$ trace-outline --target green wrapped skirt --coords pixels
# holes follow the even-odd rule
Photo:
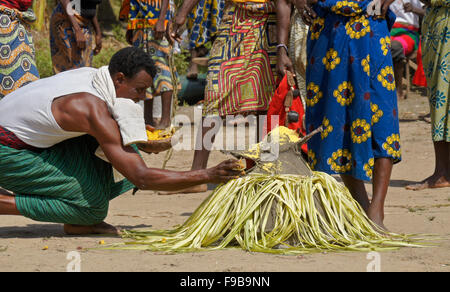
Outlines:
[[[97,141],[88,134],[80,137],[68,140],[40,152],[25,150],[17,150],[0,144],[0,187],[10,190],[16,194],[16,204],[19,211],[24,216],[37,221],[85,225],[92,225],[102,222],[107,215],[110,200],[134,188],[133,184],[126,179],[116,183],[114,181],[112,165],[95,156],[95,152],[98,146]]]

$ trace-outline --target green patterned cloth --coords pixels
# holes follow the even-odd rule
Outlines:
[[[93,154],[99,145],[93,137],[86,135],[68,140],[58,144],[39,153],[26,150],[17,150],[0,144],[0,187],[10,190],[16,194],[16,204],[19,211],[22,215],[37,221],[86,225],[92,225],[102,222],[107,215],[110,200],[134,188],[133,184],[126,180],[115,183],[111,164],[100,159]]]
[[[431,0],[431,6],[427,9],[422,28],[423,38],[422,40],[423,64],[427,80],[429,98],[432,123],[432,137],[435,142],[443,141],[450,142],[450,107],[449,92],[450,70],[450,0]]]

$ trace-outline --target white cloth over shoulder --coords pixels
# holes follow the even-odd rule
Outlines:
[[[135,143],[147,141],[147,136],[145,124],[143,108],[138,104],[129,99],[117,97],[114,85],[107,66],[102,66],[98,71],[94,77],[92,83],[93,87],[95,88],[105,101],[111,114],[118,124],[122,138],[123,145],[127,146]]]

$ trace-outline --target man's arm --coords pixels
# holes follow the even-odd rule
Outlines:
[[[119,128],[116,122],[111,116],[105,103],[96,97],[86,93],[79,93],[56,99],[52,105],[52,111],[58,124],[66,131],[85,132],[96,138],[109,161],[114,167],[118,171],[140,189],[147,190],[154,190],[173,191],[186,188],[193,186],[210,182],[217,183],[225,182],[239,176],[242,172],[232,169],[237,167],[236,160],[229,160],[222,163],[215,167],[207,169],[194,171],[186,171],[182,172],[158,169],[148,168],[140,156],[134,150],[131,146],[123,146]]]

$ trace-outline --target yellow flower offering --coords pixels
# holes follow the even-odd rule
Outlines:
[[[151,131],[147,130],[147,137],[149,141],[162,140],[169,138],[171,138],[175,132],[175,128],[171,128],[170,130],[155,130]]]

